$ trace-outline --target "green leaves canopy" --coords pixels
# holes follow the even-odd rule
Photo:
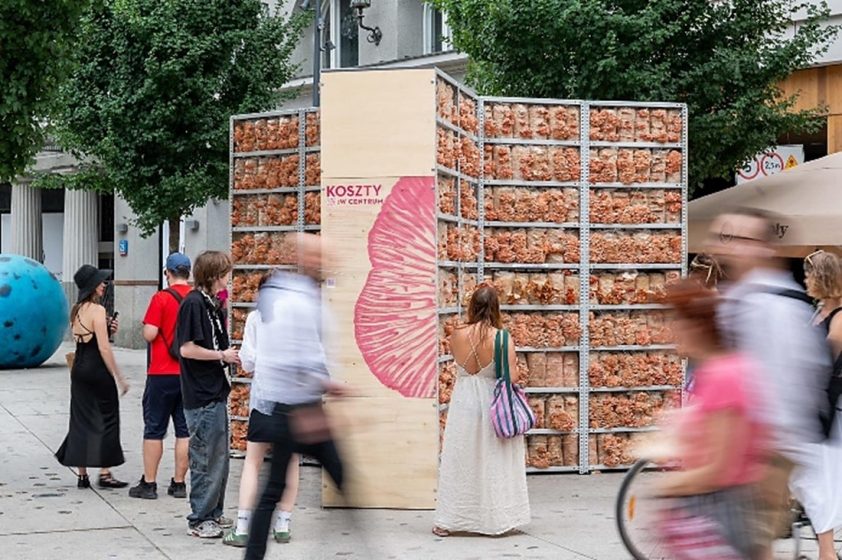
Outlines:
[[[446,12],[455,48],[470,55],[469,80],[483,94],[496,95],[608,100],[665,101],[686,102],[689,108],[690,188],[697,187],[707,178],[727,178],[751,156],[776,143],[779,135],[817,129],[819,111],[792,111],[794,98],[783,98],[777,84],[795,70],[807,66],[825,50],[838,29],[819,24],[829,13],[826,5],[786,0],[443,0],[431,0],[434,5]],[[793,15],[806,14],[793,33]]]
[[[61,88],[60,102],[53,118],[62,143],[95,162],[72,187],[111,186],[127,200],[137,216],[137,225],[148,235],[162,222],[179,218],[211,199],[227,197],[229,116],[276,107],[280,99],[277,89],[291,78],[296,68],[288,62],[308,18],[306,13],[269,15],[258,0],[98,0],[82,20],[82,42],[77,57],[78,65],[70,80]]]
[[[42,144],[44,138],[41,120],[46,116],[49,102],[68,71],[71,52],[80,17],[89,0],[52,0],[47,2],[28,0],[4,0],[0,5],[0,132],[0,182],[12,180],[22,173]]]

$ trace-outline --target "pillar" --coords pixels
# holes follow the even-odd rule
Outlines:
[[[98,197],[95,192],[79,190],[66,190],[64,200],[63,245],[62,280],[70,301],[75,301],[75,286],[73,282],[73,275],[84,264],[98,265],[98,249],[99,233],[98,210]]]
[[[41,194],[40,189],[30,187],[27,183],[17,183],[12,185],[11,196],[11,225],[12,253],[28,257],[39,262],[43,262],[43,248],[41,202]]]

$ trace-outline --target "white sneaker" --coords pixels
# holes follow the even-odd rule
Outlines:
[[[188,535],[206,539],[219,538],[223,537],[223,530],[217,522],[213,520],[207,520],[197,525],[189,527],[188,530]]]

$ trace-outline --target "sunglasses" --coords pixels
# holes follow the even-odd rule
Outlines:
[[[805,257],[804,262],[804,270],[806,274],[812,271],[814,267],[813,258],[825,252],[822,250],[816,250]]]

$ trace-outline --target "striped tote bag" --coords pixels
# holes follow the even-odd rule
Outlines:
[[[523,434],[535,426],[535,416],[528,404],[526,396],[522,388],[511,383],[508,355],[509,334],[507,330],[499,330],[495,338],[494,355],[496,379],[497,378],[490,410],[491,422],[497,436],[501,438],[511,438]]]

